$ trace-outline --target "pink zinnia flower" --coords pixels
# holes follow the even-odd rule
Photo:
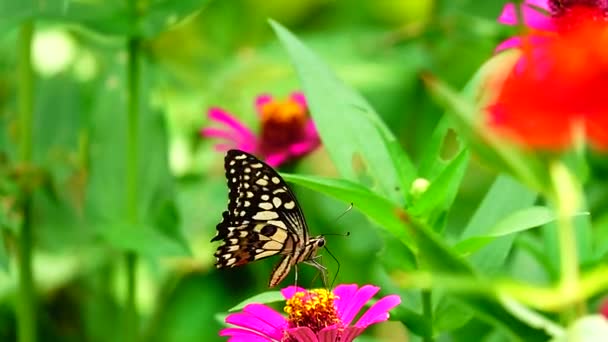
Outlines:
[[[284,101],[278,100],[269,95],[261,95],[256,99],[255,106],[260,118],[260,129],[257,135],[237,119],[220,108],[211,108],[208,112],[208,117],[224,127],[218,128],[206,127],[201,130],[201,134],[205,137],[220,139],[224,141],[215,145],[218,151],[226,151],[232,148],[239,149],[254,154],[263,159],[271,166],[276,167],[286,162],[300,158],[311,152],[320,145],[320,140],[314,124],[310,118],[305,97],[302,93],[294,92]]]
[[[293,286],[287,287],[281,291],[286,300],[284,311],[288,314],[287,318],[267,306],[260,304],[250,304],[245,307],[242,312],[231,314],[226,318],[226,322],[238,327],[222,329],[220,336],[230,336],[228,341],[233,342],[338,342],[351,342],[358,336],[370,325],[387,320],[389,316],[388,311],[400,304],[401,300],[398,295],[391,295],[384,297],[377,301],[352,325],[354,319],[362,308],[379,290],[377,286],[367,285],[360,288],[354,284],[337,286],[332,292],[324,289],[307,290]]]

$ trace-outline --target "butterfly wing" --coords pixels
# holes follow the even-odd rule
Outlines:
[[[237,266],[278,254],[290,255],[299,250],[308,240],[308,234],[304,217],[294,195],[277,172],[272,168],[252,155],[238,150],[229,150],[225,158],[225,169],[229,190],[229,198],[228,209],[223,214],[223,219],[217,226],[217,235],[210,241],[222,241],[215,254],[216,258],[216,266],[220,268]],[[291,266],[287,265],[286,274]]]

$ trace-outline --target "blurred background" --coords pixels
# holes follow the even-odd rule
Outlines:
[[[0,221],[5,242],[0,251],[0,341],[16,340],[15,300],[17,293],[17,275],[14,255],[16,233],[22,218],[13,206],[16,186],[12,179],[17,151],[19,30],[25,21],[33,20],[32,63],[35,74],[32,161],[39,169],[39,190],[33,195],[32,216],[35,285],[38,293],[38,320],[40,341],[106,341],[119,339],[125,302],[124,250],[138,253],[136,304],[144,341],[218,341],[224,313],[244,299],[266,290],[275,257],[235,269],[217,271],[213,264],[216,245],[210,242],[228,200],[221,153],[214,150],[212,140],[202,138],[199,131],[209,123],[205,113],[211,107],[221,107],[254,128],[259,124],[254,105],[255,97],[264,92],[282,98],[299,89],[298,79],[267,21],[270,17],[288,28],[328,63],[345,82],[363,94],[390,127],[415,162],[443,112],[427,95],[419,75],[427,71],[457,88],[462,87],[481,64],[492,55],[495,45],[512,31],[495,23],[505,1],[442,0],[327,0],[139,1],[137,5],[150,9],[134,27],[126,16],[123,1],[1,1],[0,12]],[[349,237],[328,237],[328,246],[341,264],[336,283],[383,284],[388,273],[412,258],[399,252],[356,208],[337,220],[347,207],[342,203],[312,191],[294,187],[312,234],[351,232]],[[141,98],[139,202],[141,221],[153,228],[134,236],[123,221],[126,132],[119,128],[126,126],[126,36],[136,30],[142,62],[140,73]],[[447,220],[447,235],[459,233],[495,175],[474,160]],[[322,147],[287,171],[296,173],[338,176]],[[406,340],[404,327],[399,323],[386,323],[371,331],[378,340]],[[321,286],[313,268],[300,267],[300,284]],[[338,263],[326,256],[323,260],[334,277]],[[293,273],[282,285],[292,284]],[[446,143],[446,157],[452,151]]]

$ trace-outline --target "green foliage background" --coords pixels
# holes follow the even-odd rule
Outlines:
[[[559,250],[555,229],[555,216],[533,187],[523,186],[483,152],[470,154],[466,131],[446,118],[442,101],[454,106],[464,101],[448,91],[435,89],[435,99],[420,77],[430,74],[457,89],[463,88],[482,64],[491,57],[496,44],[515,31],[495,23],[505,1],[432,1],[226,0],[148,1],[46,0],[0,1],[0,223],[4,240],[0,254],[0,341],[17,339],[18,267],[15,256],[23,214],[16,206],[24,180],[33,185],[31,218],[38,338],[44,341],[104,341],[124,339],[127,283],[124,253],[137,254],[135,304],[139,319],[135,328],[145,341],[217,341],[225,313],[240,302],[265,290],[274,259],[262,261],[233,270],[217,271],[212,264],[215,245],[210,243],[227,201],[221,154],[198,131],[207,124],[206,111],[211,106],[222,107],[256,128],[253,100],[261,92],[283,97],[293,90],[304,89],[325,146],[299,163],[285,177],[293,184],[313,234],[350,232],[350,237],[328,237],[330,248],[341,264],[336,283],[377,284],[384,294],[399,293],[404,303],[391,315],[396,321],[373,328],[362,340],[402,340],[450,336],[454,341],[545,340],[548,332],[525,321],[497,299],[501,279],[547,287],[560,279]],[[579,215],[574,218],[581,266],[590,270],[602,263],[608,250],[606,182],[598,176],[607,168],[603,158],[590,154],[588,163],[570,157],[585,187],[586,209],[594,215]],[[31,176],[19,158],[19,90],[20,77],[19,31],[27,22],[35,24],[32,65],[34,69]],[[128,103],[129,91],[127,42],[136,42],[140,65],[136,77],[139,86],[136,152],[130,149]],[[555,320],[565,322],[564,314],[527,299],[523,289],[509,293]],[[594,312],[607,281],[599,277],[600,289],[588,294],[587,310]],[[430,187],[422,194],[410,191],[416,177],[430,180]],[[313,270],[302,267],[303,284],[320,286]],[[397,214],[401,209],[416,219],[407,226]],[[323,260],[335,275],[338,265],[326,256]],[[136,188],[135,208],[125,189]],[[351,201],[356,208],[336,221]],[[128,175],[135,162],[137,173]]]

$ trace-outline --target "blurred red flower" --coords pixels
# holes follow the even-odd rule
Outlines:
[[[579,137],[583,137],[595,148],[602,151],[608,151],[608,103],[605,99],[605,93],[608,88],[608,23],[602,1],[549,1],[553,23],[552,30],[535,30],[521,37],[519,48],[522,54],[520,60],[497,91],[497,98],[489,107],[489,124],[496,131],[516,142],[533,149],[556,150],[566,149]]]

